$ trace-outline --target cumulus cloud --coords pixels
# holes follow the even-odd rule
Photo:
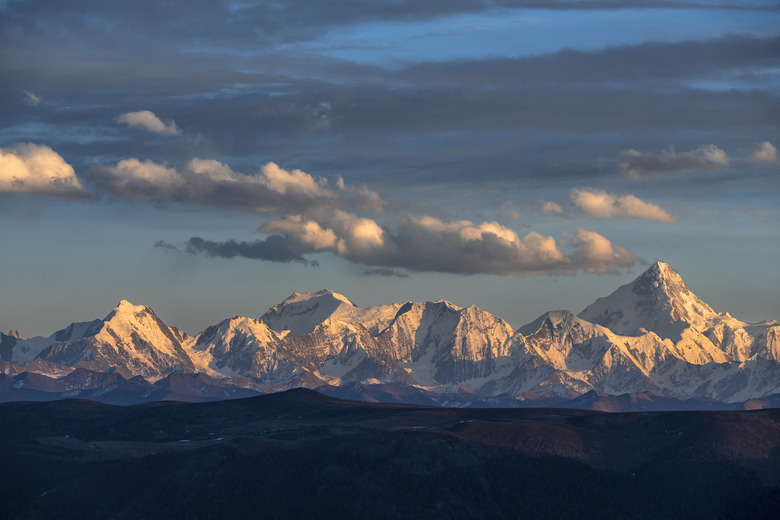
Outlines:
[[[763,141],[765,142],[757,143],[756,148],[753,153],[751,153],[749,157],[751,161],[766,164],[780,164],[780,159],[777,148],[768,141]]]
[[[284,219],[267,222],[260,227],[260,231],[267,234],[275,234],[287,236],[302,251],[317,251],[333,249],[336,246],[338,239],[335,233],[332,229],[325,229],[318,223],[310,220],[306,220],[300,216],[292,216]]]
[[[543,211],[549,213],[559,216],[562,216],[566,213],[561,205],[553,201],[546,201],[543,205]]]
[[[670,223],[678,220],[667,213],[664,209],[657,205],[645,202],[633,195],[617,195],[608,193],[604,191],[587,188],[574,188],[570,193],[570,197],[575,206],[587,214],[599,218],[629,217]]]
[[[730,162],[726,152],[713,144],[705,144],[691,151],[676,153],[673,148],[659,154],[645,153],[632,149],[623,151],[620,155],[620,169],[634,179],[650,174],[663,174],[673,172],[702,171],[713,172],[727,168]]]
[[[58,154],[46,146],[29,143],[20,143],[5,149],[0,148],[0,192],[17,192],[35,195],[53,197],[69,200],[85,198],[89,195],[76,176],[73,168]]]
[[[184,191],[188,189],[187,181],[178,171],[163,164],[158,164],[151,161],[141,161],[134,158],[130,158],[119,162],[116,166],[99,168],[93,175],[93,179],[98,186],[121,198],[132,200],[144,200],[159,201],[182,200]]]
[[[194,158],[178,169],[167,165],[132,158],[124,160],[113,166],[104,165],[96,168],[92,173],[92,179],[101,191],[126,200],[141,200],[161,203],[170,202],[183,202],[214,206],[227,207],[262,213],[275,213],[285,215],[298,215],[321,211],[325,208],[344,208],[375,209],[384,207],[384,203],[378,194],[363,186],[347,186],[341,178],[337,179],[335,189],[330,187],[326,179],[314,177],[300,170],[286,170],[272,162],[265,164],[256,175],[249,175],[237,172],[219,161]]]
[[[486,273],[504,275],[516,274],[559,273],[572,274],[579,270],[601,273],[633,265],[638,259],[621,247],[613,246],[608,239],[592,231],[576,230],[569,246],[551,237],[531,232],[522,237],[510,229],[496,222],[477,223],[466,220],[447,222],[431,216],[408,215],[402,219],[394,230],[384,228],[371,219],[338,210],[319,223],[299,216],[266,222],[259,231],[270,234],[266,239],[249,242],[210,242],[197,238],[190,239],[185,252],[230,258],[238,256],[276,261],[306,261],[305,254],[328,252],[354,263],[367,266],[369,274],[384,274],[380,270],[403,268],[407,270],[464,274]]]
[[[25,103],[30,106],[37,106],[42,100],[42,98],[30,91],[25,91],[24,94],[25,95],[24,100]]]
[[[168,136],[177,135],[181,133],[172,119],[164,122],[156,116],[153,112],[146,110],[140,110],[142,111],[130,112],[122,114],[117,118],[117,122],[125,125],[140,127],[150,132]]]
[[[574,252],[571,256],[572,263],[578,266],[587,273],[607,273],[613,271],[618,267],[630,267],[638,260],[635,256],[622,247],[613,245],[609,240],[598,233],[580,228],[575,231],[573,237]]]

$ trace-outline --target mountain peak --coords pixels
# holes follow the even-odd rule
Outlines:
[[[270,308],[260,319],[266,323],[271,329],[278,331],[289,330],[296,334],[307,334],[313,331],[319,324],[339,314],[353,310],[358,307],[342,294],[329,290],[322,290],[315,292],[307,292],[301,293],[295,292],[281,303]]]
[[[653,278],[659,280],[682,280],[679,274],[668,264],[660,261],[656,261],[639,277],[644,277]]]
[[[156,321],[157,318],[153,311],[148,307],[143,305],[136,305],[127,300],[122,299],[112,311],[104,318],[104,322],[118,321],[125,322],[135,322],[145,316],[153,317]]]
[[[137,312],[142,311],[149,308],[141,305],[136,305],[127,300],[122,299],[113,310],[119,310],[127,312]]]
[[[678,341],[683,330],[693,324],[706,322],[717,315],[712,308],[690,291],[681,276],[667,264],[659,261],[650,266],[646,271],[630,283],[620,287],[607,297],[600,298],[577,315],[582,319],[610,328],[615,333],[632,336],[640,335],[645,331],[653,331],[661,337]]]
[[[571,329],[575,327],[593,329],[594,325],[576,316],[568,310],[556,310],[546,312],[532,322],[521,327],[516,331],[525,336],[529,336],[537,334],[545,328],[550,330]]]
[[[293,292],[288,298],[283,301],[281,305],[296,303],[316,299],[332,299],[337,300],[352,306],[357,306],[342,294],[328,289],[324,289],[316,292]]]

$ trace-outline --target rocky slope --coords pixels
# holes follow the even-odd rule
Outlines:
[[[780,326],[776,321],[749,325],[726,314],[719,314],[689,290],[682,278],[665,263],[658,262],[633,281],[589,306],[577,316],[568,311],[551,311],[515,331],[505,321],[473,306],[464,309],[449,302],[407,302],[361,309],[336,292],[295,293],[257,318],[233,316],[191,337],[163,323],[149,308],[122,301],[105,319],[73,324],[47,338],[22,339],[17,334],[2,335],[0,345],[4,374],[12,378],[26,372],[61,378],[78,368],[99,372],[114,370],[127,379],[139,376],[152,383],[175,373],[199,373],[234,387],[276,390],[299,386],[338,388],[350,385],[395,384],[439,395],[467,394],[478,400],[500,395],[518,399],[540,398],[570,399],[593,391],[611,395],[646,393],[677,399],[707,399],[725,402],[740,402],[780,394]]]

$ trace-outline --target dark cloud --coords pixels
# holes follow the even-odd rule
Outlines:
[[[174,245],[166,242],[162,240],[158,240],[154,245],[154,247],[175,253],[182,253],[181,249]]]
[[[359,23],[394,21],[418,21],[457,15],[516,9],[604,10],[621,9],[730,9],[777,10],[778,6],[759,1],[698,1],[646,0],[627,3],[613,0],[432,0],[424,2],[405,0],[389,2],[382,0],[339,0],[328,2],[311,2],[307,0],[287,0],[283,2],[237,2],[202,0],[173,1],[137,0],[133,2],[108,3],[97,0],[78,0],[67,2],[8,1],[0,9],[0,27],[14,28],[5,30],[2,36],[9,38],[33,34],[37,37],[44,35],[50,40],[75,40],[71,44],[91,44],[91,38],[103,38],[103,44],[109,48],[122,42],[131,46],[167,41],[200,49],[205,52],[232,47],[239,43],[300,42],[319,37],[334,29]]]
[[[388,277],[407,278],[410,276],[408,274],[402,271],[389,267],[384,267],[380,268],[369,268],[364,270],[361,274],[363,276],[377,276]]]
[[[213,241],[198,237],[191,237],[181,249],[174,245],[161,241],[156,242],[154,247],[170,250],[178,250],[190,255],[197,255],[202,254],[214,258],[232,258],[236,257],[282,263],[297,262],[309,266],[319,266],[318,262],[305,259],[296,248],[292,246],[291,242],[279,236],[270,236],[265,239],[251,242],[231,240],[225,241]]]
[[[755,74],[764,69],[768,72],[775,69],[780,53],[780,37],[761,37],[749,35],[725,35],[711,39],[674,42],[646,42],[639,44],[610,47],[594,51],[582,51],[571,49],[531,57],[476,59],[414,64],[398,72],[396,77],[419,85],[447,85],[456,82],[463,88],[490,88],[545,83],[575,82],[578,88],[584,83],[608,83],[619,86],[640,81],[646,88],[645,82],[673,81],[679,85],[682,81],[703,80],[734,81],[748,74]]]
[[[620,168],[632,178],[639,178],[644,175],[663,174],[673,172],[701,171],[712,172],[726,169],[729,165],[730,161],[726,152],[713,144],[706,144],[687,152],[677,152],[673,149],[658,154],[641,152],[631,149],[625,151],[620,154]]]
[[[407,188],[434,185],[494,186],[569,183],[565,189],[619,173],[621,150],[661,150],[672,143],[687,151],[704,142],[717,142],[728,149],[748,148],[780,131],[776,113],[780,100],[770,78],[780,57],[778,36],[725,35],[697,41],[649,42],[584,51],[564,50],[535,56],[398,64],[393,69],[354,63],[320,54],[316,46],[295,46],[288,43],[320,38],[337,28],[372,21],[414,21],[501,9],[620,9],[626,6],[616,2],[496,2],[490,1],[360,2],[356,0],[313,5],[309,2],[262,3],[243,7],[220,2],[135,2],[116,5],[93,1],[47,4],[11,1],[0,12],[0,105],[4,118],[0,144],[23,140],[45,143],[59,152],[83,177],[94,171],[94,185],[120,199],[206,203],[244,208],[269,206],[293,215],[308,199],[280,201],[250,185],[196,182],[184,167],[192,156],[219,160],[237,171],[250,172],[269,161],[325,176],[343,175],[349,187],[358,181],[412,199]],[[108,167],[92,169],[95,163],[115,164],[135,158],[174,168],[193,188],[173,192],[134,178],[125,185]],[[116,115],[146,110],[172,121],[188,135],[162,138],[115,125]],[[632,2],[631,8],[763,8],[764,3],[656,2]],[[46,100],[34,108],[23,102],[26,90]]]
[[[410,64],[391,70],[348,62],[290,46],[258,45],[263,38],[312,37],[318,30],[370,20],[415,20],[462,12],[515,7],[586,8],[620,8],[616,2],[525,2],[339,3],[302,9],[298,3],[264,4],[232,11],[228,4],[135,3],[120,6],[91,2],[46,7],[35,3],[11,3],[1,15],[0,49],[0,100],[5,124],[0,141],[30,140],[33,133],[64,156],[80,172],[97,156],[103,164],[131,158],[180,165],[192,157],[216,158],[243,172],[270,161],[322,175],[343,174],[348,181],[360,177],[389,186],[431,184],[453,181],[473,182],[479,170],[479,182],[536,181],[542,171],[545,178],[603,176],[618,171],[617,153],[627,149],[660,149],[673,141],[686,149],[697,145],[674,137],[716,131],[718,142],[744,147],[765,140],[780,129],[775,115],[780,99],[768,78],[780,56],[778,36],[727,35],[699,41],[649,42],[587,51],[564,50],[537,56]],[[160,114],[200,138],[163,140],[115,126],[116,115],[141,110]],[[47,100],[34,110],[20,100],[27,89]],[[690,2],[645,2],[631,7],[690,6]],[[137,39],[137,46],[116,40],[120,36]],[[285,31],[262,30],[267,25],[285,27]],[[116,34],[102,34],[114,27],[124,28]],[[597,166],[595,156],[612,162]],[[551,137],[561,142],[550,149]],[[181,16],[175,25],[165,22]]]

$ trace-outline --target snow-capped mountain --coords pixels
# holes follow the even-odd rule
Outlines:
[[[568,311],[551,311],[515,331],[505,321],[476,307],[461,308],[449,302],[409,302],[361,308],[339,293],[326,290],[312,293],[295,293],[257,318],[234,316],[208,328],[193,338],[165,324],[149,308],[122,301],[105,319],[73,324],[45,338],[22,339],[18,334],[0,335],[1,373],[14,378],[14,389],[33,384],[24,373],[46,375],[45,385],[78,391],[78,384],[94,393],[96,381],[117,381],[116,377],[94,375],[108,371],[122,375],[124,381],[136,377],[152,382],[180,373],[202,374],[211,389],[217,380],[231,389],[270,391],[299,386],[331,388],[389,384],[413,389],[411,394],[440,395],[447,402],[465,402],[454,395],[469,395],[468,402],[539,397],[568,399],[592,392],[611,395],[649,393],[676,399],[702,399],[737,402],[780,394],[780,325],[775,321],[749,325],[726,314],[719,314],[689,290],[680,276],[665,263],[658,262],[629,284],[594,302],[577,316]],[[121,388],[149,388],[148,383],[121,384]],[[219,391],[209,390],[209,395],[222,395]]]
[[[779,325],[775,320],[752,325],[738,320],[726,313],[719,314],[689,290],[682,278],[667,264],[658,261],[631,283],[620,287],[607,297],[600,298],[577,315],[585,320],[605,326],[615,333],[630,336],[640,336],[652,331],[661,338],[671,340],[678,356],[694,364],[713,362],[722,363],[735,361],[740,362],[760,357],[780,362]]]
[[[285,334],[273,331],[261,320],[235,316],[206,329],[186,345],[191,358],[200,370],[216,376],[250,376],[271,384],[290,380],[298,370],[298,365],[287,360],[279,348],[280,340]]]
[[[12,351],[12,362],[19,364],[40,360],[68,367],[81,367],[100,371],[116,369],[130,375],[139,375],[154,380],[164,376],[176,370],[187,370],[194,371],[195,367],[190,357],[181,344],[181,340],[187,338],[181,332],[164,324],[151,309],[122,300],[104,319],[90,322],[75,323],[46,338],[35,338],[17,342]]]
[[[272,307],[260,317],[270,328],[278,332],[289,331],[298,335],[308,334],[314,331],[317,326],[324,324],[352,324],[359,323],[369,329],[384,328],[394,316],[400,304],[378,306],[365,309],[356,306],[344,295],[328,290],[323,290],[313,293],[294,293],[281,303]]]
[[[682,331],[692,325],[703,326],[722,317],[690,291],[683,280],[669,265],[662,262],[657,262],[631,283],[620,287],[607,297],[601,298],[589,306],[578,315],[582,319],[607,327],[615,333],[630,336],[638,336],[648,331],[654,332],[661,337],[679,341]]]

